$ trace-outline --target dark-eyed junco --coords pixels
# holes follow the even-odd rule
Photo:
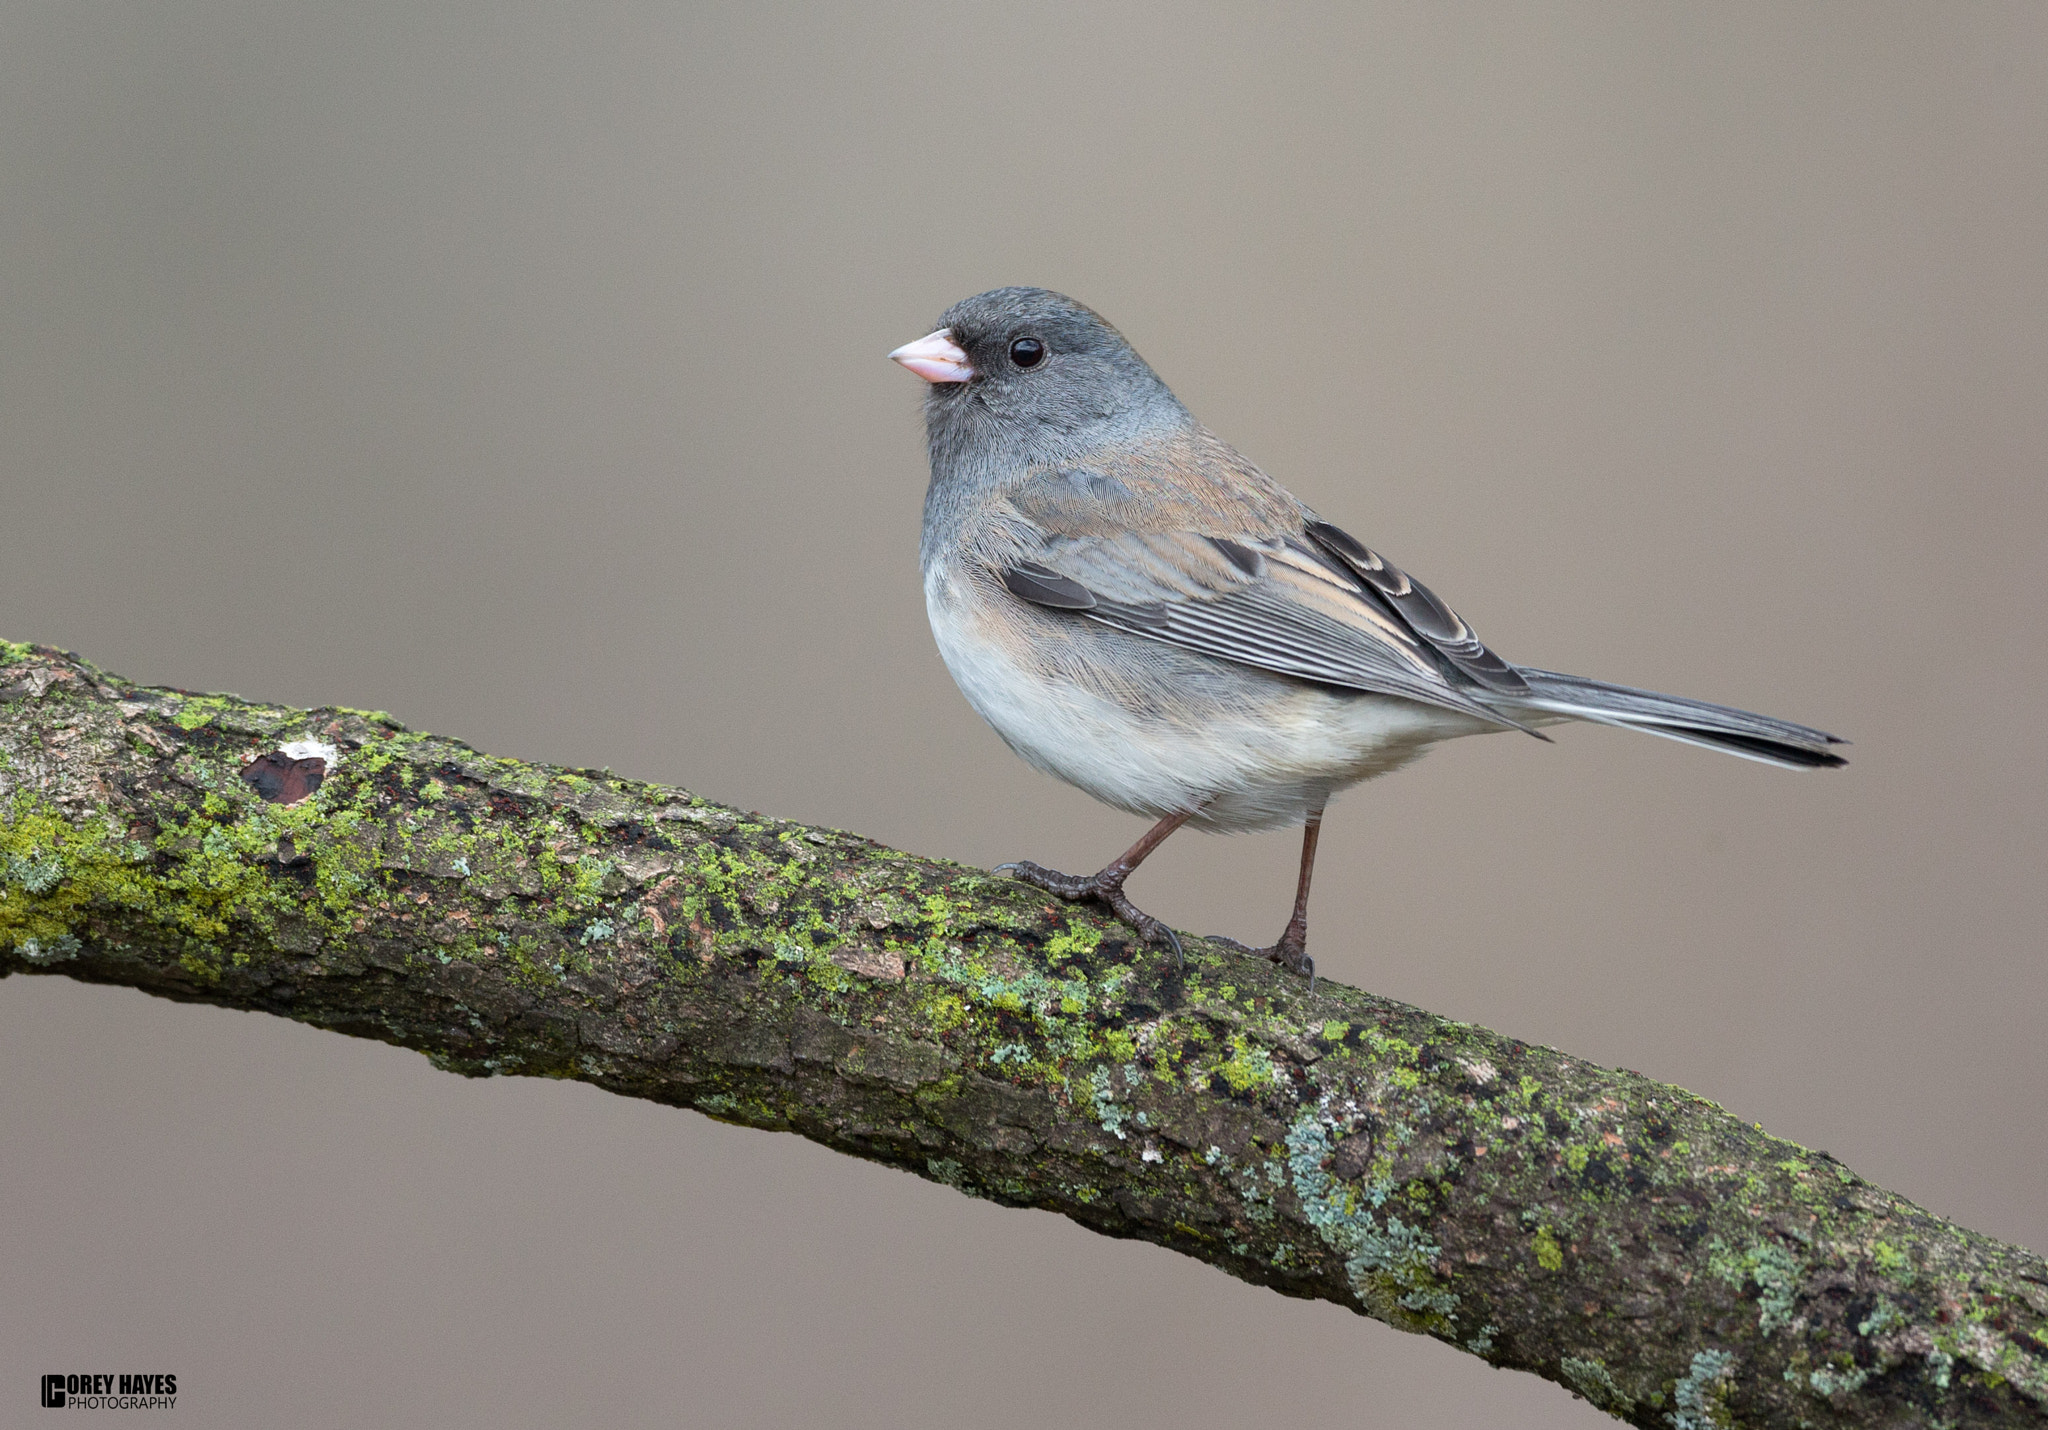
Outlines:
[[[1117,330],[1081,303],[1042,289],[1013,286],[966,299],[943,314],[937,330],[889,355],[925,380],[930,472],[920,553],[930,622],[942,657],[966,698],[1024,760],[1114,806],[1158,821],[1134,846],[1093,876],[1064,875],[1027,862],[1003,867],[1015,878],[1064,898],[1100,901],[1149,941],[1180,948],[1171,928],[1130,904],[1122,885],[1139,863],[1184,822],[1222,832],[1305,825],[1298,889],[1291,920],[1263,955],[1314,979],[1306,944],[1306,908],[1321,814],[1335,790],[1400,767],[1444,738],[1578,720],[1622,726],[1794,769],[1842,765],[1835,735],[1757,714],[1506,663],[1430,590],[1315,513],[1196,420]]]

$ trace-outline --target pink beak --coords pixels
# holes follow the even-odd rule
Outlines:
[[[966,382],[977,376],[965,352],[949,338],[949,329],[941,329],[891,352],[889,357],[932,384]]]

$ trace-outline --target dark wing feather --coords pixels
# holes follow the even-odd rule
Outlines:
[[[1047,608],[1088,612],[1097,605],[1095,598],[1084,586],[1048,568],[1033,562],[1022,562],[1004,569],[1000,574],[1004,585],[1019,598]]]
[[[1306,534],[1316,545],[1338,559],[1415,632],[1461,673],[1487,689],[1510,695],[1527,693],[1528,685],[1515,669],[1485,646],[1468,625],[1429,589],[1337,527],[1318,521],[1307,524]]]

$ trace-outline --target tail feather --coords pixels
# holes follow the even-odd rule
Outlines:
[[[1788,768],[1840,767],[1847,761],[1829,747],[1848,743],[1838,737],[1816,729],[1728,707],[1541,670],[1518,668],[1530,691],[1515,702],[1518,708],[1632,729]]]

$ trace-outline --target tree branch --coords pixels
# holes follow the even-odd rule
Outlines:
[[[2048,1425],[2048,1262],[1955,1226],[1689,1093],[1331,983],[1317,985],[1190,937],[1185,975],[1118,925],[991,874],[712,804],[673,788],[497,758],[367,711],[296,709],[134,685],[51,649],[0,643],[0,973],[52,973],[281,1016],[414,1048],[456,1073],[564,1076],[751,1126],[789,1131],[1007,1205],[1046,1207],[1105,1234],[1153,1241],[1289,1295],[1322,1298],[1558,1382],[1638,1426]]]

